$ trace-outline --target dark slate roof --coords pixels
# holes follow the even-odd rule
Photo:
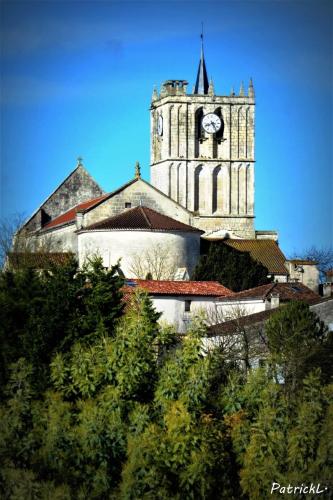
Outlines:
[[[264,239],[243,240],[239,239],[226,239],[221,242],[241,252],[249,252],[252,258],[258,262],[262,263],[268,270],[269,274],[278,275],[287,275],[288,272],[285,266],[286,258],[277,244],[274,240]]]
[[[320,299],[319,295],[301,283],[297,282],[289,282],[285,283],[271,283],[235,293],[227,299],[236,301],[250,299],[260,299],[264,300],[270,298],[271,293],[278,294],[281,302],[285,301],[298,300],[311,303]],[[224,301],[224,298],[220,299]]]
[[[74,257],[74,254],[70,252],[38,252],[34,253],[22,252],[13,252],[8,254],[8,267],[15,269],[25,268],[42,269],[48,269],[52,267],[52,265],[62,265],[68,262],[72,258]]]
[[[262,311],[235,319],[231,320],[215,325],[209,326],[207,329],[207,335],[209,336],[224,335],[236,333],[242,329],[248,327],[252,327],[263,324],[277,309],[271,309]]]
[[[203,42],[201,45],[201,54],[199,64],[194,92],[196,94],[208,94],[209,84],[207,73],[204,56],[203,47]],[[202,39],[202,34],[201,36],[201,41]]]
[[[203,233],[203,231],[191,226],[178,221],[172,218],[159,213],[150,208],[142,206],[138,206],[106,219],[83,228],[82,231],[97,230],[148,230],[152,231],[156,230],[161,231],[178,231]]]

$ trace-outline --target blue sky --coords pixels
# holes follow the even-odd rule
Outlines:
[[[140,161],[144,178],[149,180],[149,105],[154,84],[158,86],[166,79],[188,79],[190,91],[194,83],[199,58],[201,21],[204,23],[206,65],[218,95],[228,95],[232,85],[238,92],[241,80],[246,84],[253,77],[256,95],[256,229],[278,229],[281,248],[288,254],[312,245],[325,246],[332,244],[333,232],[332,194],[333,182],[333,2],[316,0],[270,1],[191,1],[63,1],[7,1],[1,2],[1,217],[7,217],[17,212],[29,216],[75,167],[77,157],[82,156],[87,169],[106,191],[114,190],[133,176],[135,160]]]

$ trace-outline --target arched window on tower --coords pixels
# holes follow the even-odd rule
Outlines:
[[[202,191],[202,186],[200,186],[200,177],[202,178],[203,171],[203,167],[200,165],[195,168],[194,175],[194,211],[199,211],[201,202],[201,198],[203,194],[201,191]]]
[[[221,107],[218,108],[213,112],[220,118],[221,122],[221,128],[214,134],[213,143],[213,158],[217,158],[218,156],[218,145],[223,141],[224,137],[224,121],[223,119]]]
[[[202,126],[202,119],[204,115],[203,108],[201,107],[196,110],[195,115],[195,157],[199,157],[200,155],[200,144],[202,140],[204,137],[204,132]]]
[[[216,166],[213,171],[212,188],[212,209],[213,213],[217,211],[222,210],[222,170],[220,166]]]

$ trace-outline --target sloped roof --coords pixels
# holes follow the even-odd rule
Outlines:
[[[178,231],[203,233],[203,231],[191,226],[178,221],[172,218],[159,213],[150,208],[142,206],[139,206],[129,209],[119,214],[90,225],[82,229],[82,231],[97,230],[148,230],[171,231]]]
[[[230,320],[219,324],[213,325],[207,327],[207,336],[226,335],[236,333],[242,329],[242,328],[251,327],[264,323],[272,314],[278,310],[277,308],[273,308],[248,315],[235,319]]]
[[[174,200],[170,199],[167,195],[140,177],[136,177],[113,191],[102,195],[100,197],[89,200],[74,207],[63,214],[55,218],[43,226],[43,230],[47,230],[56,227],[75,222],[76,212],[81,211],[87,212],[97,206],[104,201],[105,201],[120,193],[128,187],[137,182],[141,182],[148,186],[154,191],[163,197],[166,198],[176,205],[180,207],[184,211],[190,213],[186,208],[182,206]]]
[[[204,56],[203,45],[203,35],[201,35],[201,51],[199,64],[194,92],[196,94],[201,94],[203,95],[208,94],[209,86],[208,78]]]
[[[52,228],[57,226],[61,226],[70,223],[74,222],[76,218],[76,213],[80,211],[84,211],[95,206],[100,202],[106,198],[109,195],[107,194],[101,196],[87,201],[79,204],[63,214],[55,218],[45,225],[43,226],[43,230]]]
[[[13,252],[8,254],[8,264],[10,268],[18,269],[26,267],[37,269],[48,269],[54,265],[62,265],[68,262],[75,255],[70,252],[49,252],[51,253],[43,252],[30,253],[24,252]]]
[[[232,295],[233,292],[216,281],[182,281],[152,280],[130,279],[125,286],[126,291],[134,290],[136,287],[140,287],[146,290],[150,295],[174,295],[178,296],[182,295],[197,296],[211,296],[215,297]]]
[[[266,300],[273,293],[278,294],[281,301],[299,300],[310,303],[319,299],[321,297],[303,284],[298,282],[289,282],[287,283],[271,283],[235,293],[230,298],[230,300],[234,300],[259,299]]]
[[[285,266],[286,258],[279,247],[274,240],[264,239],[253,239],[249,240],[233,239],[226,239],[221,242],[241,252],[249,252],[252,258],[258,262],[262,263],[268,270],[269,274],[280,275],[287,275],[288,273]]]
[[[318,262],[314,260],[296,259],[290,259],[286,262],[289,262],[296,265],[316,265],[317,263]]]

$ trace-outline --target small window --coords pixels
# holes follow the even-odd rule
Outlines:
[[[125,208],[131,208],[131,202],[125,202]]]
[[[193,301],[189,300],[185,300],[185,312],[190,312],[191,308],[191,302]]]

